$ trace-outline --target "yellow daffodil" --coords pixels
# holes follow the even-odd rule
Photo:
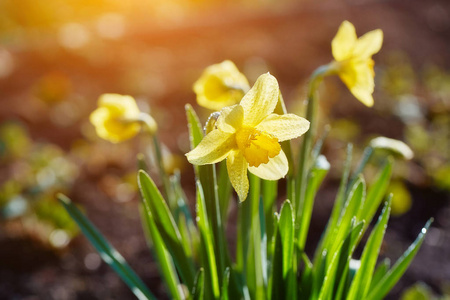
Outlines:
[[[277,180],[285,176],[288,170],[288,162],[285,154],[281,148],[279,142],[295,138],[306,132],[309,128],[309,121],[293,114],[278,115],[273,113],[279,98],[279,89],[277,79],[268,73],[259,77],[255,84],[243,98],[239,104],[223,108],[215,124],[215,128],[207,134],[196,148],[186,154],[188,160],[193,164],[200,165],[216,163],[226,158],[229,178],[241,201],[245,200],[248,194],[249,184],[247,176],[247,170],[263,179],[270,180]]]
[[[142,122],[146,125],[147,129],[152,133],[156,132],[157,125],[153,118],[149,115],[140,111],[133,97],[116,94],[104,94],[100,96],[98,103],[98,107],[90,116],[90,121],[95,127],[97,134],[102,138],[111,142],[116,143],[132,138],[141,130]]]
[[[379,29],[371,31],[365,34],[358,39],[356,33],[355,28],[351,22],[344,21],[341,25],[337,33],[332,42],[332,53],[335,60],[330,66],[338,74],[341,79],[347,86],[353,95],[360,101],[367,106],[373,106],[374,101],[372,95],[374,88],[374,69],[373,71],[374,62],[371,57],[379,51],[382,45],[383,39],[383,32]]]
[[[219,110],[227,106],[233,105],[239,102],[250,87],[247,79],[237,68],[233,62],[226,60],[219,64],[212,65],[206,68],[202,75],[194,84],[193,89],[197,96],[197,101],[199,105],[212,110]]]

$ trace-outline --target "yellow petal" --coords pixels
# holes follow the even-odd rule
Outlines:
[[[197,101],[199,105],[213,110],[219,110],[224,107],[238,103],[249,89],[250,88],[246,78],[237,68],[232,62],[227,60],[219,64],[212,65],[206,68],[202,75],[194,84],[193,89],[197,96]]]
[[[287,158],[284,152],[281,150],[279,154],[273,158],[271,158],[267,164],[262,164],[257,167],[249,167],[248,170],[252,173],[261,178],[267,180],[277,180],[284,177],[287,174],[289,167]]]
[[[353,95],[361,102],[368,107],[372,107],[374,103],[373,97],[371,92],[370,92],[366,89],[363,87],[356,86],[350,89],[350,90]]]
[[[335,60],[340,61],[350,58],[357,39],[355,28],[352,23],[348,21],[344,21],[340,26],[338,31],[336,35],[332,41],[332,53]]]
[[[310,122],[303,118],[293,114],[288,114],[282,115],[272,114],[265,118],[262,122],[256,126],[256,129],[266,132],[272,135],[277,138],[279,142],[292,139],[300,136],[306,132],[309,128]]]
[[[357,41],[353,50],[353,57],[357,57],[362,59],[369,58],[374,54],[379,52],[381,48],[383,41],[383,34],[382,30],[378,29],[369,32],[360,37]]]
[[[340,71],[339,75],[342,80],[347,86],[353,95],[360,101],[364,104],[369,107],[373,106],[374,101],[373,100],[372,94],[374,90],[374,80],[373,63],[370,58],[370,60],[358,62],[352,62],[348,64]]]
[[[248,164],[240,151],[231,151],[227,158],[227,168],[230,181],[233,187],[238,195],[240,201],[242,202],[246,199],[248,192],[249,188],[249,184],[247,176],[247,170]]]
[[[233,105],[235,106],[225,107],[220,111],[220,115],[218,119],[216,124],[217,128],[225,132],[233,133],[242,126],[243,119],[244,113],[242,106],[238,105]]]
[[[228,154],[232,149],[236,147],[235,135],[221,131],[222,130],[215,129],[206,135],[202,140],[197,147],[188,153],[186,155],[189,162],[196,165],[200,165],[216,163],[226,158]]]
[[[98,104],[99,107],[104,107],[111,111],[111,113],[116,115],[125,119],[130,118],[137,118],[140,112],[135,100],[133,97],[127,95],[111,94],[104,94],[99,97]]]
[[[259,77],[254,85],[241,101],[240,104],[244,110],[244,125],[252,127],[256,125],[273,112],[277,104],[279,95],[279,87],[276,78],[268,73],[266,73]]]

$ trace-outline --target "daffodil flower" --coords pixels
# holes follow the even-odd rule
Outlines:
[[[226,60],[219,64],[212,65],[206,68],[202,75],[194,84],[193,89],[197,96],[197,101],[199,105],[212,110],[219,110],[227,106],[233,105],[238,103],[249,89],[249,83],[245,76],[241,73],[239,71],[233,62]]]
[[[371,31],[365,34],[358,39],[356,33],[355,28],[351,22],[344,21],[341,25],[337,33],[332,42],[332,53],[335,60],[330,66],[347,86],[353,95],[360,101],[367,106],[372,107],[374,102],[372,95],[374,88],[374,62],[371,57],[378,52],[381,48],[383,40],[383,32],[379,29]]]
[[[223,108],[215,124],[215,128],[207,134],[196,148],[186,154],[188,160],[193,164],[200,165],[217,163],[227,158],[227,168],[230,180],[239,197],[240,201],[244,201],[248,195],[249,183],[247,176],[247,170],[263,179],[270,180],[277,180],[285,176],[288,170],[288,161],[285,154],[281,148],[280,142],[298,137],[309,129],[309,121],[293,114],[278,115],[273,113],[279,98],[279,88],[277,80],[271,75],[267,73],[259,77],[255,84],[243,98],[239,104]]]
[[[140,111],[133,97],[116,94],[104,94],[100,96],[97,109],[90,114],[90,121],[94,126],[98,135],[102,138],[111,142],[116,143],[132,138],[141,130],[142,124],[146,124],[146,129],[152,133],[156,131],[157,125],[153,118],[149,115]]]

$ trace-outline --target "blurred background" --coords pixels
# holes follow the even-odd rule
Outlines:
[[[169,173],[179,168],[188,196],[193,197],[193,173],[184,156],[189,146],[184,110],[185,103],[192,103],[204,122],[211,111],[196,107],[192,85],[206,66],[228,59],[233,60],[252,84],[260,74],[270,71],[278,80],[289,111],[303,115],[306,80],[315,68],[332,60],[330,42],[343,19],[354,23],[359,35],[377,28],[384,30],[384,46],[374,58],[376,75],[375,107],[368,109],[354,98],[337,78],[328,78],[321,87],[321,130],[326,123],[332,127],[323,152],[331,162],[332,168],[316,202],[308,245],[313,250],[329,215],[341,172],[346,145],[349,141],[355,145],[355,164],[371,138],[381,135],[405,141],[416,153],[412,162],[397,161],[390,190],[394,193],[392,214],[381,256],[396,260],[414,239],[428,218],[436,218],[424,244],[408,271],[390,295],[391,299],[441,299],[450,294],[450,2],[445,0],[420,1],[348,0],[299,1],[143,0],[124,1],[112,0],[19,0],[0,0],[0,299],[133,299],[133,295],[108,266],[104,263],[55,199],[56,192],[66,193],[81,207],[155,293],[164,300],[166,295],[144,238],[137,208],[136,173],[136,154],[145,150],[146,139],[136,139],[116,145],[98,139],[88,118],[102,92],[134,95],[142,110],[150,112],[159,124],[159,134],[165,146],[164,163]],[[374,158],[365,173],[369,185],[380,165],[380,160]]]

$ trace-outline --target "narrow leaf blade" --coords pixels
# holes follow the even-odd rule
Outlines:
[[[197,273],[194,280],[194,284],[191,292],[192,298],[194,300],[203,300],[204,298],[204,269],[202,268],[200,268]]]
[[[131,268],[122,256],[117,251],[103,236],[99,231],[72,202],[69,198],[61,194],[60,193],[57,197],[72,218],[78,225],[84,234],[100,254],[101,258],[116,272],[129,287],[138,299],[156,299],[156,298],[138,276]]]
[[[366,299],[370,300],[374,300],[383,299],[386,295],[392,288],[397,282],[404,273],[417,253],[424,240],[426,234],[433,220],[431,218],[424,226],[416,239],[405,252],[397,261],[393,267],[388,272],[371,291],[370,290]]]
[[[138,176],[138,181],[144,204],[144,206],[148,213],[152,215],[156,225],[171,255],[183,281],[188,287],[190,289],[192,288],[195,272],[192,260],[188,256],[183,247],[180,233],[176,225],[172,215],[164,199],[154,183],[147,173],[141,170]]]
[[[179,282],[178,276],[173,263],[172,259],[169,254],[166,248],[164,241],[161,236],[158,230],[151,214],[148,214],[141,204],[140,208],[143,225],[146,226],[152,241],[152,246],[156,260],[159,266],[160,271],[169,290],[173,299],[183,299],[184,297],[180,295]]]
[[[377,223],[374,228],[369,238],[362,254],[360,267],[356,273],[350,288],[349,294],[347,298],[348,300],[359,299],[364,299],[371,282],[372,276],[376,263],[386,228],[389,219],[391,199],[389,198],[385,205]]]
[[[204,254],[204,267],[211,285],[213,295],[215,299],[218,299],[220,295],[219,284],[219,280],[217,272],[216,257],[214,250],[214,242],[212,237],[213,233],[209,223],[206,209],[205,205],[205,201],[204,197],[203,190],[199,181],[197,181],[197,216],[198,226],[200,231],[201,237],[201,243]]]

